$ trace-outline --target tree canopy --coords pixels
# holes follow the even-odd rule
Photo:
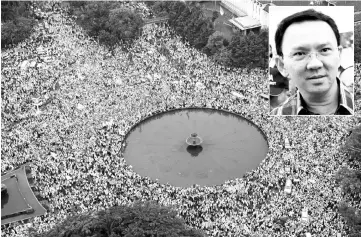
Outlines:
[[[249,67],[247,68],[263,67],[263,68],[267,67],[268,53],[268,30],[264,29],[259,33],[255,33],[251,31],[248,35],[245,36],[240,32],[233,37],[227,49],[229,50],[230,54],[230,60],[229,65],[236,67]]]
[[[352,130],[350,136],[348,137],[344,146],[344,149],[350,154],[351,158],[355,159],[361,162],[361,124],[353,129]]]
[[[128,8],[126,8],[119,2],[87,2],[79,4],[72,4],[73,8],[77,8],[71,11],[78,17],[80,25],[87,31],[90,36],[96,38],[100,44],[107,46],[111,51],[118,45],[126,44],[127,45],[131,44],[135,39],[141,35],[142,29],[144,23],[141,15]]]
[[[226,43],[224,36],[222,32],[217,31],[213,33],[208,39],[207,45],[205,47],[203,51],[208,55],[213,55],[220,52],[221,50],[225,48],[225,41]]]
[[[32,10],[34,6],[30,2],[26,1],[1,1],[1,21],[2,25],[1,30],[1,47],[4,48],[10,45],[13,45],[18,43],[29,37],[31,33],[36,22],[34,18],[34,13]]]
[[[360,233],[361,231],[361,214],[357,214],[356,209],[352,207],[349,207],[345,202],[341,202],[338,207],[338,209],[341,215],[345,218],[347,222],[356,232],[356,233]],[[360,236],[355,234],[351,236]]]
[[[207,45],[208,40],[209,36],[214,33],[212,18],[206,17],[202,10],[201,6],[196,2],[163,1],[157,2],[147,2],[148,6],[159,16],[169,16],[169,25],[174,29],[176,33],[183,37],[183,39],[188,41],[192,46],[198,49],[201,49]]]
[[[40,234],[35,234],[36,237],[64,237],[71,236],[84,237],[88,236],[107,237],[153,237],[157,236],[162,237],[200,237],[207,236],[199,230],[189,228],[185,225],[185,221],[178,217],[176,212],[169,207],[161,206],[153,202],[147,202],[143,203],[137,202],[131,206],[115,206],[105,210],[76,215],[68,218],[50,231]]]
[[[341,187],[343,192],[348,195],[346,197],[350,198],[354,201],[359,202],[361,201],[361,170],[357,169],[350,169],[343,167],[336,173],[335,178],[336,184]],[[343,145],[342,150],[346,151],[350,156],[350,158],[357,162],[361,162],[361,124],[352,129],[350,135],[347,139],[344,146]],[[353,228],[357,232],[355,233],[360,233],[361,229],[361,213],[357,213],[355,208],[349,206],[344,202],[339,203],[339,212],[346,220],[349,226]],[[352,236],[359,236],[361,235],[353,234]]]
[[[355,170],[351,170],[346,168],[342,168],[337,172],[336,177],[336,183],[342,187],[343,192],[347,193],[361,200],[361,171]]]

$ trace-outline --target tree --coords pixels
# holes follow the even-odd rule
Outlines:
[[[261,30],[261,33],[255,33],[251,31],[248,35],[245,36],[240,32],[232,37],[232,39],[227,49],[230,53],[229,58],[230,56],[230,66],[239,67],[246,67],[251,68],[260,67],[264,68],[267,67],[268,41],[267,42],[268,36],[267,38],[268,33],[267,30]]]
[[[113,52],[118,45],[128,45],[141,35],[142,27],[144,23],[140,14],[126,8],[119,2],[86,2],[81,4],[72,4],[74,8],[72,12],[78,16],[80,25],[87,31],[90,36],[96,38],[100,44],[102,44],[106,46]]]
[[[31,7],[32,3],[28,1],[1,1],[1,21],[3,22],[15,20],[19,17],[23,17],[30,18],[32,17],[32,14],[30,10],[30,5]]]
[[[193,43],[194,47],[200,50],[207,45],[208,39],[211,35],[215,32],[213,28],[213,24],[208,20],[202,19],[204,20],[200,21],[194,32],[194,38]]]
[[[146,3],[148,7],[150,7],[153,11],[157,13],[157,16],[162,17],[168,15],[169,15],[169,9],[170,5],[165,3],[166,2],[160,1],[155,2],[153,1],[147,1]]]
[[[2,40],[1,43],[1,47],[4,48],[9,45],[13,45],[18,43],[29,37],[32,31],[33,31],[34,21],[33,19],[23,17],[19,17],[13,21],[9,21],[2,24],[1,35]]]
[[[31,2],[7,1],[1,1],[1,20],[2,24],[1,31],[1,47],[4,48],[10,45],[13,45],[18,43],[29,37],[32,31],[35,24],[34,16],[30,10]]]
[[[224,47],[224,36],[222,32],[216,31],[208,38],[208,41],[206,47],[202,50],[209,56],[210,56],[220,52]]]
[[[341,215],[345,218],[347,223],[358,233],[361,231],[361,215],[359,214],[357,214],[356,209],[352,207],[349,207],[345,202],[341,202],[338,207],[338,210]]]
[[[140,36],[142,27],[144,22],[139,14],[134,13],[134,12],[124,8],[118,8],[110,11],[109,18],[108,28],[110,33],[115,37],[127,44],[129,44],[135,39]]]
[[[53,229],[47,232],[40,234],[35,234],[36,237],[59,237],[76,236],[83,237],[87,236],[110,237],[150,237],[154,236],[175,237],[187,236],[192,237],[200,237],[207,236],[199,230],[186,227],[184,220],[178,218],[176,212],[172,210],[168,207],[160,206],[152,202],[141,203],[137,202],[131,206],[116,206],[102,211],[85,213],[69,217]]]
[[[201,6],[196,2],[165,1],[158,2],[153,4],[147,2],[147,4],[153,11],[158,16],[169,15],[169,24],[174,30],[177,34],[190,43],[190,45],[198,49],[201,49],[207,45],[208,39],[214,32],[213,23],[210,17],[206,17],[203,12]]]
[[[222,48],[222,50],[216,54],[214,55],[213,56],[213,60],[220,64],[221,65],[226,66],[230,66],[230,60],[229,55],[230,55],[229,51],[225,48]]]
[[[357,198],[358,199],[360,199],[361,191],[361,171],[346,169],[348,168],[341,168],[336,174],[335,178],[336,184],[337,184],[342,187],[343,192],[347,193]]]
[[[239,42],[235,43],[237,41],[232,40],[234,44],[230,44],[231,52],[231,62],[232,66],[239,67],[251,67],[251,68],[255,67],[254,62],[258,60],[255,53],[256,53],[255,44],[256,37],[254,33],[250,32],[247,36],[244,36],[236,35],[236,37],[239,37]]]
[[[217,11],[213,11],[212,16],[212,22],[214,22],[220,15],[221,14]]]
[[[360,161],[361,161],[361,124],[353,129],[352,130],[350,135],[347,139],[344,146],[344,150],[345,150],[349,153],[352,158],[357,160]]]

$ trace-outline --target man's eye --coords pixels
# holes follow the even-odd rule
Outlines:
[[[331,50],[331,48],[324,48],[320,51],[325,52],[330,52]]]
[[[292,55],[294,56],[302,56],[306,54],[303,52],[297,52]]]

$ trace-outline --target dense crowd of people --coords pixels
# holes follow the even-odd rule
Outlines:
[[[113,54],[86,35],[83,31],[66,12],[57,11],[47,15],[29,39],[11,49],[2,52],[2,171],[10,170],[25,162],[29,162],[35,179],[35,193],[47,202],[48,211],[45,215],[32,219],[29,224],[23,225],[16,223],[3,226],[1,236],[27,236],[30,227],[41,233],[54,227],[71,213],[102,209],[119,204],[130,204],[137,200],[155,200],[164,205],[173,206],[189,225],[203,230],[210,236],[299,236],[307,232],[315,236],[336,236],[337,232],[345,236],[351,230],[337,211],[337,203],[345,199],[354,207],[361,209],[361,205],[343,194],[340,187],[336,186],[334,176],[341,167],[356,168],[358,164],[348,163],[340,149],[351,128],[361,123],[360,117],[361,103],[357,103],[354,117],[283,117],[269,116],[269,101],[259,95],[268,93],[267,71],[260,69],[251,70],[221,67],[185,43],[166,26],[156,25],[146,25],[140,38],[127,50],[116,49]],[[132,126],[147,116],[170,109],[190,106],[225,109],[239,114],[252,121],[263,130],[269,141],[269,152],[258,168],[238,179],[230,180],[219,186],[182,188],[159,183],[134,172],[122,155],[122,146],[125,135]],[[360,64],[355,65],[355,89],[360,90]],[[287,179],[292,180],[292,191],[289,195],[283,191]],[[290,139],[292,149],[284,149],[284,138]],[[303,220],[300,213],[307,209],[309,220]],[[232,91],[239,93],[240,97],[233,96]]]

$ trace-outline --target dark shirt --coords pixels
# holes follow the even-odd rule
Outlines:
[[[319,115],[312,112],[307,109],[307,106],[298,90],[297,93],[289,98],[280,106],[271,111],[271,115]],[[338,107],[334,115],[353,115],[353,104],[354,106],[353,95],[348,90],[340,81],[337,77],[337,82],[339,89],[339,96]]]

